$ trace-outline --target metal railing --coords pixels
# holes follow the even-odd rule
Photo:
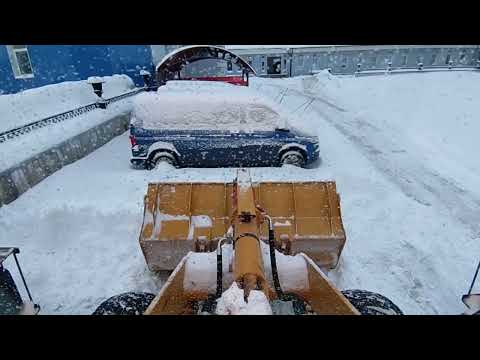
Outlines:
[[[363,74],[386,71],[399,73],[403,72],[427,70],[435,71],[450,70],[473,71],[480,69],[480,47],[475,45],[362,45],[352,46],[332,46],[295,48],[274,48],[241,49],[235,52],[251,65],[259,77],[288,77],[308,75],[327,69],[334,75],[350,75],[358,73]],[[192,71],[192,77],[206,73],[213,73],[217,71],[218,64],[202,61],[186,70]],[[277,64],[277,72],[273,72],[272,64]],[[237,73],[234,68],[233,74]],[[226,68],[221,71],[226,72]]]
[[[53,115],[19,127],[0,133],[0,144],[8,140],[16,138],[28,133],[36,129],[42,128],[51,124],[62,122],[102,107],[102,103],[100,102],[96,102],[71,110],[59,114]],[[135,95],[146,90],[144,87],[133,91],[103,100],[103,105],[107,105]]]

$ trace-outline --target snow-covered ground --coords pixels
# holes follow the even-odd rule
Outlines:
[[[98,98],[88,81],[76,81],[49,85],[9,95],[0,95],[0,132],[8,130],[57,114],[96,102]],[[106,109],[96,109],[78,116],[41,128],[36,129],[31,132],[4,142],[0,144],[0,172],[23,161],[32,156],[48,149],[117,115],[131,111],[132,105],[131,97],[110,104]],[[134,90],[134,82],[126,75],[115,75],[103,78],[104,98],[109,98]]]
[[[14,94],[0,95],[0,132],[4,132],[53,115],[61,113],[86,105],[96,102],[98,98],[93,91],[92,86],[85,81],[68,81],[60,83],[49,85],[27,90]],[[101,78],[105,82],[103,85],[103,97],[108,98],[122,94],[133,90],[135,86],[131,78],[125,75],[114,75]]]
[[[480,174],[474,137],[480,126],[474,118],[480,115],[478,104],[479,74],[464,72],[361,77],[336,77],[323,73],[314,76],[290,79],[252,79],[252,85],[295,114],[298,127],[316,131],[320,137],[322,162],[311,169],[281,168],[251,168],[252,180],[335,180],[341,197],[342,214],[348,241],[337,269],[329,273],[329,277],[342,289],[358,288],[379,292],[390,298],[407,314],[455,314],[464,311],[460,298],[467,290],[480,254],[480,196],[478,187]],[[33,295],[42,306],[43,313],[89,314],[107,297],[131,290],[157,292],[161,281],[148,272],[138,242],[143,206],[143,197],[149,181],[232,181],[237,169],[179,169],[161,168],[156,171],[140,171],[129,168],[129,138],[125,133],[83,159],[60,170],[10,204],[0,208],[0,245],[21,247],[20,259]]]

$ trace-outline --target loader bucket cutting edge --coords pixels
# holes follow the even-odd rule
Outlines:
[[[234,182],[228,183],[150,183],[144,199],[144,216],[139,241],[143,253],[150,270],[173,270],[189,251],[198,252],[206,252],[215,250],[219,238],[224,237],[232,221]],[[335,268],[346,240],[340,209],[340,198],[336,191],[336,184],[332,181],[316,182],[270,182],[252,183],[255,204],[265,210],[273,219],[276,249],[288,255],[306,253],[320,268],[327,269]],[[265,241],[268,236],[267,223],[260,225],[260,238]]]

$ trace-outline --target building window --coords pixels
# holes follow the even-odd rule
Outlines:
[[[34,76],[32,67],[27,47],[26,45],[7,45],[7,49],[10,61],[15,78],[31,78]]]

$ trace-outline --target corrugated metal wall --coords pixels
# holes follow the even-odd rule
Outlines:
[[[421,63],[423,69],[446,68],[475,68],[479,66],[480,62],[479,46],[475,45],[469,46],[420,46],[416,45],[408,46],[386,46],[339,46],[311,48],[275,49],[232,50],[251,63],[259,76],[270,76],[268,69],[268,59],[272,57],[281,57],[281,76],[295,76],[311,74],[324,69],[330,69],[333,74],[353,74],[358,71],[378,71],[390,69],[394,70],[403,69],[417,69]]]
[[[311,74],[329,68],[333,74],[353,74],[360,70],[360,72],[405,69],[417,69],[421,63],[424,69],[447,68],[475,68],[479,66],[480,62],[479,45],[463,46],[449,45],[437,46],[403,45],[351,46],[300,47],[288,48],[228,49],[242,57],[253,66],[259,76],[295,76]],[[212,74],[227,74],[227,67],[225,63],[212,61],[201,61],[188,68],[186,73],[193,75]],[[276,65],[279,70],[277,74],[272,74],[272,63]],[[237,73],[234,67],[231,73]],[[176,46],[172,46],[169,51],[173,50]]]

